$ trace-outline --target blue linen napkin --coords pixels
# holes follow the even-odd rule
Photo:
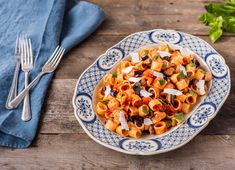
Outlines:
[[[18,32],[22,32],[27,34],[31,38],[32,42],[34,57],[34,68],[30,75],[30,80],[33,80],[39,72],[58,44],[61,44],[68,51],[87,37],[101,24],[105,17],[103,10],[97,6],[91,3],[83,1],[49,0],[8,0],[10,1],[0,0],[0,72],[0,145],[15,148],[25,148],[30,145],[36,134],[40,116],[40,114],[46,92],[53,74],[48,74],[42,77],[39,83],[30,91],[30,95],[32,115],[32,119],[26,123],[21,120],[22,104],[17,109],[8,110],[5,108],[5,104],[13,77],[15,66],[14,49],[16,37]],[[24,75],[21,71],[19,78],[19,92],[24,88]],[[59,67],[58,69],[64,69]]]

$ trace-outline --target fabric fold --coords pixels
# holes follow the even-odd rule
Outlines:
[[[65,47],[67,52],[72,48],[94,32],[104,19],[105,15],[102,9],[91,3],[83,1],[49,0],[20,0],[16,1],[10,0],[8,1],[0,0],[0,25],[1,23],[0,31],[1,35],[0,40],[0,46],[1,50],[0,55],[0,145],[15,148],[24,148],[29,146],[34,138],[37,130],[41,111],[46,92],[52,78],[53,74],[46,74],[30,92],[32,119],[26,123],[21,120],[22,104],[17,108],[9,110],[5,108],[5,105],[12,80],[15,66],[14,49],[17,33],[22,32],[26,34],[31,38],[32,42],[34,57],[34,68],[32,72],[30,72],[30,81],[40,72],[41,68],[50,56],[58,44],[60,44]],[[18,88],[20,92],[24,87],[24,75],[22,71],[19,76],[19,84]]]

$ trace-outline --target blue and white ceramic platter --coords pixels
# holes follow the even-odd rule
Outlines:
[[[230,91],[231,82],[229,69],[223,57],[205,41],[197,37],[181,32],[170,30],[156,29],[132,34],[121,41],[106,51],[106,53],[101,55],[94,63],[81,74],[76,86],[73,99],[74,113],[78,121],[88,135],[95,141],[104,146],[120,152],[136,155],[151,155],[171,151],[184,145],[192,139],[202,130],[206,127],[212,118],[216,115],[228,96]],[[104,127],[102,123],[97,117],[93,109],[93,101],[92,97],[96,86],[105,74],[117,64],[117,63],[131,52],[144,46],[150,45],[164,43],[174,44],[190,50],[203,59],[208,66],[213,76],[212,85],[208,94],[201,103],[190,115],[185,122],[167,134],[148,139],[149,138],[133,139],[126,137],[122,137],[115,133],[111,132]]]

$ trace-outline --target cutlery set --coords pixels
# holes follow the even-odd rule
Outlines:
[[[9,109],[13,109],[18,107],[20,103],[24,100],[22,113],[21,118],[24,121],[28,121],[32,118],[31,111],[29,92],[31,88],[35,86],[39,81],[41,77],[45,74],[53,72],[57,67],[65,51],[65,49],[59,46],[58,45],[51,56],[42,68],[40,73],[29,83],[29,74],[31,70],[32,70],[34,65],[33,62],[33,55],[32,48],[31,39],[26,36],[28,35],[22,35],[22,34],[17,36],[15,50],[16,65],[13,79],[12,83],[7,100],[6,104],[6,108]],[[18,89],[18,78],[20,70],[21,66],[21,70],[24,72],[25,78],[25,83],[24,81],[25,87],[23,91],[22,91],[17,95]]]

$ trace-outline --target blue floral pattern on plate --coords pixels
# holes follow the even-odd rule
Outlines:
[[[97,142],[107,147],[127,154],[150,155],[166,152],[177,148],[185,144],[195,137],[200,131],[206,127],[209,122],[217,113],[229,94],[231,85],[230,72],[222,56],[215,51],[209,44],[197,37],[181,32],[170,30],[157,29],[149,31],[135,33],[127,37],[111,48],[104,54],[99,57],[92,65],[83,72],[78,81],[75,89],[73,101],[74,111],[76,117],[80,124],[88,135]],[[184,48],[188,48],[202,58],[208,65],[211,70],[213,76],[211,89],[204,100],[200,105],[188,118],[185,122],[173,130],[161,136],[157,136],[153,139],[145,139],[145,138],[137,140],[131,139],[127,137],[122,137],[106,129],[96,116],[93,110],[92,101],[92,97],[95,87],[105,74],[109,70],[127,54],[146,45],[152,44],[163,43],[161,42],[167,43],[176,44]]]

